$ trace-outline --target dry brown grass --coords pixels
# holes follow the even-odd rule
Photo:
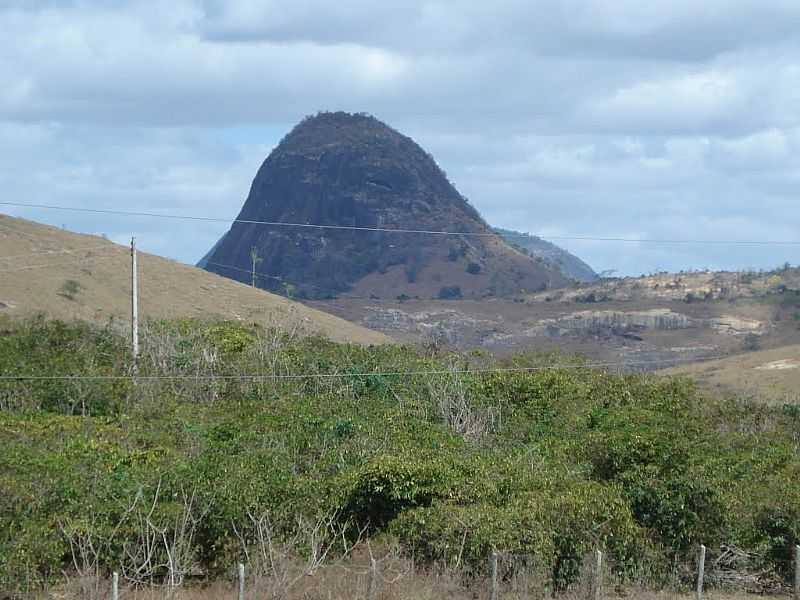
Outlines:
[[[55,318],[100,321],[128,318],[130,286],[130,250],[97,236],[77,234],[25,220],[0,215],[0,314],[23,317],[43,313]],[[217,318],[247,321],[310,333],[320,333],[336,341],[375,344],[390,342],[387,336],[315,309],[184,264],[146,253],[139,253],[140,290],[140,313],[142,318]]]
[[[343,571],[338,573],[328,572],[321,576],[312,577],[284,595],[278,592],[266,582],[248,582],[245,597],[250,600],[261,599],[300,600],[369,600],[369,582],[366,576],[357,576]],[[372,600],[477,600],[491,597],[488,585],[482,584],[464,585],[452,576],[415,573],[400,581],[392,584],[381,583],[375,590]],[[156,588],[136,590],[121,588],[120,600],[238,600],[237,586],[230,582],[215,582],[207,585],[189,586],[172,591],[164,588]],[[655,591],[632,587],[608,589],[600,597],[610,600],[688,600],[696,598],[693,592],[667,590]],[[554,596],[541,589],[528,591],[504,586],[499,593],[499,600],[543,600]],[[734,591],[710,590],[703,595],[706,600],[753,600],[760,595]],[[87,600],[91,597],[69,589],[62,589],[37,596],[43,600]],[[558,600],[587,600],[592,597],[586,590],[580,589],[555,595]],[[97,598],[111,598],[110,587],[103,585]],[[774,599],[789,598],[789,595],[771,595]]]
[[[418,568],[395,547],[370,550],[369,545],[361,545],[345,560],[332,560],[320,567],[308,570],[309,561],[282,557],[273,574],[261,575],[255,572],[248,572],[245,589],[246,599],[295,600],[482,600],[491,598],[490,577],[466,578],[458,572],[447,568]],[[535,569],[521,570],[500,583],[498,600],[544,600],[551,597],[560,600],[588,600],[594,598],[591,571],[591,560],[587,555],[582,576],[569,590],[553,594],[545,573],[540,573]],[[230,578],[203,583],[196,582],[172,589],[160,586],[135,589],[121,586],[121,600],[238,600],[238,587],[232,570]],[[696,597],[689,582],[672,589],[654,590],[644,586],[615,584],[613,575],[605,568],[601,598],[609,600],[625,599],[658,600],[689,600]],[[54,590],[30,597],[57,600],[98,600],[112,597],[109,580],[73,579]],[[758,594],[732,590],[707,589],[703,597],[708,600],[753,600]],[[786,598],[790,596],[773,594],[771,598]],[[374,558],[375,570],[370,569]]]
[[[707,391],[737,394],[770,403],[780,404],[788,402],[797,402],[800,397],[800,344],[779,348],[742,354],[719,360],[673,368],[661,372],[670,375],[685,375],[695,380]]]

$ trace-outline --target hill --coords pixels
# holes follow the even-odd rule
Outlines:
[[[612,301],[679,301],[689,303],[720,300],[733,303],[745,299],[770,299],[790,309],[796,303],[800,309],[800,268],[786,265],[771,271],[691,271],[675,273],[662,272],[638,277],[610,278],[549,293],[530,294],[529,299],[536,302],[571,301],[590,304]]]
[[[502,236],[510,245],[535,258],[541,258],[553,267],[561,271],[565,276],[582,283],[592,283],[599,279],[598,274],[584,261],[562,248],[537,236],[500,228],[495,228],[496,232]]]
[[[708,272],[660,274],[637,278],[611,279],[533,294],[491,299],[451,301],[407,298],[400,301],[346,298],[311,302],[313,306],[404,340],[432,342],[466,349],[478,347],[501,354],[533,348],[542,351],[578,352],[596,361],[613,363],[627,369],[656,369],[694,361],[800,344],[800,268],[783,267],[769,272],[716,273]]]
[[[42,313],[56,318],[101,321],[112,319],[128,319],[130,286],[130,250],[97,236],[78,234],[20,219],[0,215],[0,315],[22,317]],[[162,257],[139,252],[140,291],[140,311],[142,318],[220,318],[268,324],[278,323],[287,328],[298,328],[308,332],[318,332],[335,340],[362,343],[381,343],[389,340],[384,335],[286,299]]]
[[[248,281],[255,257],[261,287],[308,298],[325,298],[345,292],[385,298],[400,296],[477,298],[548,289],[567,284],[567,279],[557,270],[514,249],[494,233],[478,213],[453,186],[431,156],[416,143],[371,116],[338,112],[309,117],[294,128],[269,155],[258,171],[238,219],[203,263],[206,269],[242,281]],[[436,235],[382,231],[269,226],[257,223],[265,221],[352,227],[463,232],[477,235]]]

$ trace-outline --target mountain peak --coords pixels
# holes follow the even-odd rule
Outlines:
[[[332,112],[305,118],[275,148],[260,167],[238,219],[242,220],[314,224],[350,227],[425,230],[477,233],[482,236],[446,236],[343,229],[306,228],[235,223],[208,258],[207,269],[247,282],[256,255],[259,268],[258,285],[268,289],[288,291],[309,297],[323,297],[353,291],[374,296],[401,295],[435,297],[446,292],[471,297],[510,293],[563,284],[562,274],[530,259],[495,236],[480,215],[450,183],[431,155],[412,140],[370,115]]]

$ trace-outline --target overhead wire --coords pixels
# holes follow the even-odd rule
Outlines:
[[[268,279],[278,281],[285,284],[315,289],[334,296],[332,299],[359,299],[376,301],[381,299],[370,296],[357,295],[344,292],[340,293],[336,292],[331,292],[330,288],[326,288],[309,283],[290,280],[279,276],[267,274],[256,270],[255,277],[261,279]],[[207,261],[206,264],[247,274],[253,276],[253,270],[212,261]]]
[[[0,201],[0,205],[29,208],[135,217],[159,218],[163,219],[244,224],[315,229],[431,235],[471,237],[503,237],[500,233],[493,232],[456,231],[359,226],[242,219],[238,218],[234,219],[204,216],[117,210],[115,209],[76,207],[40,204]],[[592,241],[630,243],[699,245],[790,246],[800,246],[800,240],[721,240],[699,239],[657,239],[608,236],[569,235],[565,236],[521,233],[508,234],[521,238],[540,237],[551,240]]]
[[[506,373],[520,373],[567,369],[599,369],[613,367],[640,367],[652,365],[674,365],[683,362],[699,363],[726,358],[726,354],[705,357],[665,359],[653,360],[634,360],[611,362],[577,363],[566,363],[528,367],[495,367],[464,369],[412,370],[317,373],[265,374],[242,374],[228,375],[206,374],[184,375],[26,375],[0,375],[0,381],[74,381],[94,380],[103,381],[126,380],[232,380],[283,380],[356,378],[374,376],[397,377],[431,375],[460,375]]]
[[[220,218],[189,215],[180,215],[106,209],[97,209],[0,201],[0,205],[81,212],[186,220],[241,223],[262,225],[341,230],[462,236],[499,237],[498,233],[462,231],[458,232],[416,229],[405,229],[300,223],[278,222]],[[461,371],[446,370],[442,371],[414,371],[350,373],[272,375],[236,375],[230,376],[210,375],[160,376],[135,376],[137,379],[298,379],[312,377],[353,377],[373,375],[398,376],[429,374],[502,372],[509,371],[531,371],[560,368],[585,368],[632,367],[659,364],[664,365],[682,362],[699,362],[724,358],[719,356],[685,359],[667,359],[656,361],[633,361],[561,365],[541,367],[465,370]],[[790,245],[800,245],[800,241],[728,240],[666,240],[579,236],[548,236],[549,239],[560,239],[651,243],[700,244]],[[43,380],[58,379],[127,379],[133,376],[29,376],[1,375],[0,380],[39,379]],[[67,266],[74,263],[52,263],[43,265],[33,265],[0,271],[2,273],[58,266]],[[320,288],[307,283],[293,282],[282,277],[256,272],[255,277],[272,279],[293,285],[300,285]],[[209,264],[253,275],[252,270],[210,261]],[[375,298],[348,294],[338,294],[344,298],[377,300]],[[62,249],[67,253],[91,250],[99,247],[79,249]],[[113,257],[83,257],[82,258],[99,260]],[[14,257],[1,257],[5,259],[26,257],[31,255],[19,255]],[[532,234],[517,234],[521,237],[533,237]]]

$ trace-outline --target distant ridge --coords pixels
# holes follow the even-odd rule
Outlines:
[[[599,275],[584,261],[560,247],[537,236],[501,228],[495,228],[496,232],[502,236],[512,247],[517,247],[534,257],[541,258],[555,268],[559,269],[564,275],[581,283],[591,283],[599,280]]]
[[[261,277],[257,283],[264,288],[306,298],[325,298],[352,291],[381,298],[401,296],[472,298],[507,295],[564,286],[569,282],[559,270],[537,261],[508,245],[498,236],[450,236],[278,227],[236,222],[201,261],[205,269],[245,282],[255,257]],[[370,115],[335,112],[305,118],[275,148],[260,167],[238,218],[243,220],[404,229],[450,231],[492,234],[492,229],[453,186],[431,156],[416,143]]]

